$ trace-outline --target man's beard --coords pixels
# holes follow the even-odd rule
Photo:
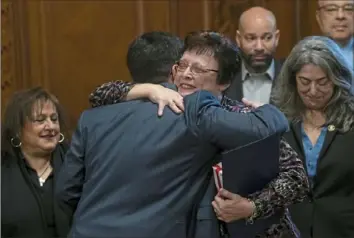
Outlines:
[[[250,71],[250,73],[263,73],[267,71],[271,64],[273,59],[273,55],[271,54],[257,54],[259,55],[252,54],[248,55],[241,51],[241,55],[244,62],[248,71]],[[256,56],[263,56],[265,57],[262,61],[258,61],[253,58]]]

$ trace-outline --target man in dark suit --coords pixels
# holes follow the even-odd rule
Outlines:
[[[205,183],[210,166],[216,162],[216,154],[221,150],[235,148],[266,137],[272,134],[285,132],[288,126],[287,119],[272,105],[265,105],[248,114],[233,113],[223,110],[217,98],[205,91],[200,91],[184,98],[186,112],[178,115],[166,109],[163,117],[156,117],[156,104],[144,101],[133,101],[96,108],[83,112],[80,118],[62,169],[57,181],[57,197],[65,204],[75,211],[70,237],[83,238],[95,238],[99,237],[114,238],[146,238],[185,237],[186,231],[184,221],[193,204],[195,198]],[[172,66],[176,62],[176,57],[168,58],[166,54],[174,46],[168,41],[175,38],[166,34],[155,34],[144,38],[143,42],[152,44],[151,51],[143,50],[136,51],[130,50],[136,60],[134,70],[139,77],[148,76],[158,79],[163,76],[168,77]],[[234,55],[235,59],[229,61],[228,69],[237,69],[237,52],[226,44],[220,46],[226,55]],[[157,60],[148,64],[138,63],[145,53]]]
[[[270,103],[270,97],[274,82],[281,68],[282,60],[274,59],[274,54],[278,45],[280,33],[276,25],[276,19],[273,13],[261,7],[254,7],[242,13],[239,20],[239,27],[236,33],[236,41],[241,50],[242,62],[241,70],[237,75],[230,87],[225,91],[225,95],[230,98],[239,101],[244,97],[250,100],[265,103]]]

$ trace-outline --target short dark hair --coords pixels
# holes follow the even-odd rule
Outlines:
[[[16,137],[20,135],[21,131],[24,127],[26,120],[32,118],[33,114],[33,106],[38,102],[42,104],[46,102],[51,102],[55,107],[57,111],[58,117],[61,133],[66,134],[62,132],[64,132],[66,128],[65,118],[63,110],[56,97],[45,90],[41,87],[37,87],[21,91],[15,93],[9,101],[6,107],[4,115],[4,119],[2,123],[1,140],[1,155],[13,154],[13,148],[11,144],[11,139]]]
[[[127,57],[127,65],[134,82],[139,83],[161,83],[166,82],[171,71],[171,68],[180,57],[183,45],[183,41],[178,37],[166,32],[153,31],[145,33],[136,38],[129,46]]]
[[[205,54],[213,56],[218,63],[219,67],[218,76],[217,80],[218,84],[224,84],[231,83],[234,78],[241,68],[241,62],[240,51],[236,44],[231,40],[227,37],[219,33],[211,31],[200,31],[196,32],[192,32],[187,35],[184,42],[184,47],[182,53],[188,51],[192,51],[197,53],[195,54]]]

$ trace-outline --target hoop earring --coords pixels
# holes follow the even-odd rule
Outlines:
[[[58,142],[60,143],[64,141],[65,138],[63,134],[61,133],[60,132],[60,137]]]
[[[22,144],[22,143],[19,138],[17,138],[19,142],[18,144],[14,144],[16,143],[14,142],[16,138],[11,138],[10,142],[13,147],[17,148],[21,146]]]

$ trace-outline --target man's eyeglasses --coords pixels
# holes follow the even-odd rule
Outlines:
[[[329,4],[331,5],[325,5],[319,8],[319,9],[324,11],[326,14],[331,15],[331,16],[336,14],[341,8],[343,12],[343,13],[347,15],[353,15],[354,11],[354,4],[349,4],[341,6],[335,5]]]
[[[175,64],[177,65],[176,70],[180,72],[184,72],[189,67],[192,74],[196,75],[200,74],[204,74],[208,72],[219,72],[218,70],[203,68],[200,67],[195,65],[191,65],[186,62],[182,61],[179,61]]]

